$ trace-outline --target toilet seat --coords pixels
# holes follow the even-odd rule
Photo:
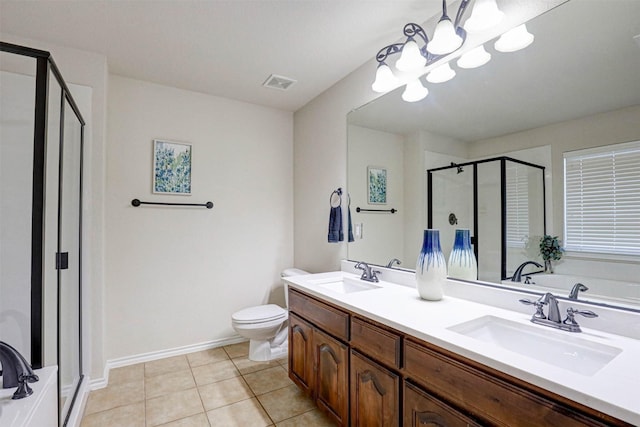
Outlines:
[[[232,315],[232,321],[238,324],[252,324],[270,322],[281,320],[285,320],[288,316],[287,311],[275,304],[268,304],[265,305],[250,307],[240,310]]]

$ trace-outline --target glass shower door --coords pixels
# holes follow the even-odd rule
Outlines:
[[[81,294],[80,282],[81,274],[81,192],[82,126],[65,96],[63,100],[63,129],[61,142],[58,253],[56,259],[58,270],[59,342],[59,348],[60,412],[60,425],[66,425],[66,421],[82,377],[80,332],[81,316],[80,310]]]

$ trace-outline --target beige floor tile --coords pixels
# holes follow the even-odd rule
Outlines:
[[[144,390],[144,382],[141,380],[119,384],[111,385],[105,388],[93,391],[90,393],[85,410],[86,415],[130,404],[144,401],[145,397]]]
[[[108,382],[109,386],[113,385],[127,383],[125,382],[139,381],[144,379],[144,364],[143,363],[112,369],[109,371],[109,375]]]
[[[187,355],[188,360],[191,367],[194,367],[217,362],[228,360],[229,358],[226,352],[223,348],[215,348],[197,352],[191,353]]]
[[[255,372],[272,367],[281,366],[279,362],[275,360],[266,362],[258,362],[250,360],[246,357],[242,357],[233,359],[231,359],[241,374],[244,375],[250,373]]]
[[[244,400],[230,405],[221,407],[207,412],[207,415],[212,426],[239,427],[244,427],[248,426],[255,427],[264,427],[272,425],[272,422],[261,406],[257,399],[252,399]]]
[[[196,386],[191,370],[188,369],[170,373],[158,375],[150,377],[145,380],[145,394],[147,399],[148,399],[175,392],[188,389],[195,388]]]
[[[119,407],[87,415],[83,417],[81,427],[104,427],[108,426],[129,427],[145,427],[145,417],[144,402],[140,402],[133,404]]]
[[[146,418],[147,426],[155,426],[178,420],[204,412],[204,409],[197,390],[194,388],[189,390],[180,391],[150,399],[146,401]]]
[[[300,415],[311,410],[315,407],[314,403],[295,385],[290,386],[264,394],[258,396],[258,399],[263,406],[269,416],[276,422],[282,421],[289,418]]]
[[[235,377],[240,375],[234,363],[230,360],[225,360],[225,361],[213,363],[192,368],[193,375],[198,386],[204,385]]]
[[[244,375],[244,377],[247,382],[255,394],[259,395],[291,385],[292,383],[288,377],[288,373],[280,366],[275,367]]]
[[[333,427],[336,425],[330,419],[318,410],[314,409],[301,415],[287,419],[283,421],[276,424],[277,427]]]
[[[249,341],[243,342],[222,347],[227,353],[230,358],[236,358],[244,356],[248,356],[249,352]]]
[[[174,372],[190,368],[188,361],[186,356],[181,355],[179,356],[171,357],[154,361],[148,362],[144,364],[145,368],[145,377],[149,377],[162,374]]]
[[[198,387],[199,393],[206,411],[214,409],[244,400],[254,397],[253,393],[241,376]]]
[[[207,417],[205,413],[201,413],[196,415],[180,419],[157,427],[209,427],[211,426]]]

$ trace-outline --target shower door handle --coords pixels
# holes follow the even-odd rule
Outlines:
[[[56,253],[56,269],[59,270],[65,270],[69,268],[68,264],[68,252],[64,252],[60,253]]]

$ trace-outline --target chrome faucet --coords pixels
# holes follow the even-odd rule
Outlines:
[[[581,283],[576,283],[572,288],[568,297],[571,299],[578,299],[578,296],[579,292],[583,292],[588,290],[589,288],[584,285]]]
[[[379,280],[376,274],[381,274],[381,272],[377,270],[373,270],[367,263],[363,262],[358,262],[355,266],[355,268],[364,271],[359,279],[370,282],[378,282]]]
[[[390,262],[385,266],[388,268],[393,268],[394,264],[401,265],[401,261],[399,259],[395,258],[391,259],[393,260],[388,261]]]
[[[525,266],[529,265],[530,264],[534,265],[540,268],[544,266],[534,261],[527,261],[518,266],[517,268],[514,272],[514,273],[511,279],[512,282],[520,282],[521,280],[522,272]]]
[[[3,388],[7,388],[18,387],[12,398],[13,399],[20,399],[30,395],[34,392],[27,384],[40,380],[31,367],[21,354],[16,349],[4,342],[0,341],[0,363],[2,367]]]
[[[536,306],[536,311],[531,318],[531,322],[534,323],[559,329],[571,332],[581,332],[581,328],[575,320],[575,314],[579,314],[585,317],[592,318],[598,317],[597,313],[587,310],[577,310],[570,307],[567,310],[567,315],[565,319],[561,320],[558,302],[557,298],[552,293],[546,293],[537,300],[533,301],[526,299],[518,300],[523,304]],[[545,316],[543,309],[548,304],[547,316]]]

